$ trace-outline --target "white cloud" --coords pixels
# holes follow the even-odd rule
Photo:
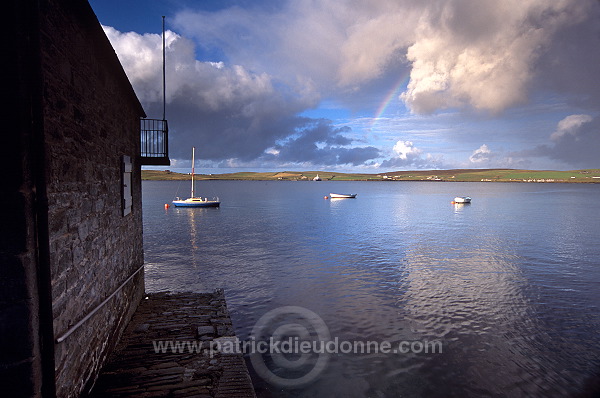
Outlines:
[[[267,11],[254,7],[246,9],[237,6],[213,12],[186,10],[176,14],[174,21],[175,26],[187,36],[196,38],[205,48],[218,49],[228,62],[243,65],[249,69],[264,72],[290,82],[299,79],[303,81],[312,80],[322,83],[335,80],[334,72],[339,61],[339,45],[343,41],[344,29],[340,22],[348,12],[334,2],[295,1],[287,3],[283,2],[275,11]]]
[[[255,73],[240,65],[227,65],[223,62],[201,62],[195,59],[195,46],[192,41],[172,32],[166,31],[166,43],[167,117],[170,121],[172,142],[171,149],[173,157],[186,156],[192,141],[199,147],[198,155],[207,159],[240,158],[256,158],[279,139],[291,134],[300,122],[296,115],[300,112],[317,104],[318,97],[309,84],[298,85],[298,90],[275,80],[265,72]],[[162,38],[158,35],[152,34],[122,33],[110,27],[103,27],[149,117],[158,117],[162,110]]]
[[[432,169],[444,168],[443,160],[443,156],[439,155],[435,156],[429,153],[428,153],[423,156],[423,151],[415,146],[413,142],[404,140],[398,140],[392,148],[394,154],[392,157],[381,162],[381,167],[384,168],[399,167],[404,168],[423,169],[427,168]]]
[[[403,7],[401,2],[381,2],[380,7],[372,9],[372,13],[377,10],[376,14],[368,16],[364,14],[348,27],[348,33],[340,48],[341,53],[337,79],[341,86],[348,86],[359,85],[382,75],[388,67],[405,62],[406,48],[411,44],[414,37],[414,30],[422,10]]]
[[[545,74],[562,60],[555,47],[592,49],[599,47],[596,32],[587,25],[594,25],[593,11],[598,12],[593,0],[445,0],[416,1],[408,0],[297,0],[280,2],[279,7],[271,9],[233,7],[213,12],[187,10],[176,15],[175,25],[188,35],[209,48],[219,48],[228,61],[290,81],[298,79],[316,84],[322,93],[341,95],[358,92],[374,79],[398,80],[400,71],[408,65],[411,69],[409,86],[402,98],[414,113],[426,113],[445,108],[470,107],[495,113],[527,101],[536,76]],[[584,38],[561,33],[582,23],[580,31],[589,33]],[[593,79],[593,75],[585,74],[585,80]],[[541,64],[540,57],[550,55]],[[557,86],[553,80],[545,84]]]
[[[540,54],[544,52],[551,43],[553,37],[561,28],[581,21],[585,16],[587,1],[564,0],[560,1],[525,0],[498,1],[494,0],[451,0],[437,8],[431,7],[424,15],[417,29],[415,42],[408,48],[407,56],[412,65],[411,78],[408,88],[402,97],[413,112],[426,113],[442,108],[469,106],[477,109],[497,112],[526,101],[530,84],[535,74],[536,62]]]
[[[475,150],[469,158],[470,163],[478,163],[489,162],[494,156],[491,151],[486,144],[482,144],[479,148]]]
[[[504,151],[492,151],[487,144],[483,144],[474,151],[469,158],[469,163],[466,167],[491,168],[527,168],[531,163],[530,161],[515,153],[508,153]]]
[[[207,48],[221,50],[229,62],[244,65],[253,70],[265,71],[271,75],[290,80],[300,79],[313,81],[324,92],[337,94],[358,89],[367,82],[386,73],[389,67],[395,68],[404,63],[406,48],[411,44],[415,25],[422,11],[419,7],[413,7],[408,0],[319,0],[280,1],[279,7],[266,11],[257,7],[245,8],[233,7],[213,12],[186,10],[176,14],[174,25],[187,36],[195,38]]]
[[[590,115],[582,114],[577,114],[568,116],[563,119],[558,123],[556,131],[552,133],[550,137],[552,141],[557,141],[566,135],[570,135],[575,136],[583,124],[591,122],[593,119]]]
[[[534,89],[564,101],[562,93],[574,93],[581,108],[593,114],[600,98],[600,81],[594,68],[600,60],[599,27],[595,22],[600,14],[600,8],[595,0],[426,0],[283,0],[274,6],[264,7],[260,4],[235,6],[214,11],[197,11],[191,6],[174,17],[170,24],[183,34],[167,33],[167,117],[176,119],[172,136],[203,140],[206,156],[217,161],[221,159],[255,160],[268,155],[282,162],[293,153],[280,147],[277,154],[268,151],[283,141],[307,151],[313,142],[286,140],[309,126],[298,115],[307,109],[316,108],[322,96],[337,106],[352,105],[361,112],[381,100],[409,69],[410,77],[408,88],[401,98],[413,113],[426,113],[452,107],[448,114],[462,115],[453,108],[489,111],[494,117],[506,109],[530,100]],[[161,108],[161,36],[119,32],[107,27],[107,32],[147,112]],[[396,143],[392,158],[382,161],[382,166],[411,164],[426,167],[442,163],[440,158],[429,157],[411,143],[417,138],[421,146],[443,151],[414,135],[409,135]],[[354,133],[344,132],[343,137],[366,136],[362,155],[356,150],[349,157],[339,150],[326,164],[345,160],[353,164],[373,156],[377,151],[366,143],[375,142],[371,130],[357,128]],[[463,161],[469,165],[497,164],[509,162],[504,154],[483,146]],[[580,136],[580,129],[590,130],[590,122],[572,117],[573,126],[558,126],[552,137],[555,142]],[[487,140],[483,134],[504,134],[483,128],[476,134],[461,133],[464,140],[501,144],[502,139]],[[310,152],[315,164],[327,154],[318,146],[319,151]],[[430,134],[448,141],[450,128]],[[535,134],[547,137],[548,128],[528,134],[530,146]],[[206,62],[195,60],[196,47],[190,38],[199,46]],[[380,144],[378,151],[390,153],[390,148]],[[178,140],[173,148],[176,156],[182,141]],[[403,133],[420,130],[412,124]],[[398,129],[385,133],[397,138]],[[329,138],[337,135],[326,127]],[[516,149],[514,143],[506,143],[507,148]],[[507,133],[504,137],[514,138],[516,133]]]
[[[167,86],[166,95],[167,103],[171,103],[184,97],[188,103],[196,105],[200,108],[216,110],[224,109],[236,104],[240,107],[239,112],[251,114],[257,103],[276,96],[272,78],[265,73],[253,73],[242,66],[236,65],[227,66],[222,62],[200,62],[195,59],[195,46],[193,42],[171,31],[166,31],[166,80]],[[142,103],[149,104],[162,101],[162,38],[156,34],[140,34],[133,32],[123,33],[105,25],[104,30],[112,44],[136,92]],[[294,100],[298,100],[297,109],[316,103],[314,93],[305,92],[303,97],[295,96]]]
[[[239,112],[251,113],[257,102],[275,94],[272,78],[265,73],[252,73],[242,66],[237,65],[227,66],[222,62],[201,62],[196,60],[193,42],[171,31],[166,31],[166,56],[167,102],[171,102],[182,96],[186,96],[188,101],[200,107],[207,107],[213,110],[217,110],[228,107],[235,103],[246,103]],[[160,35],[152,34],[122,33],[111,27],[103,27],[139,97],[142,102],[162,101],[162,40]],[[307,101],[304,105],[314,103],[315,97],[310,98],[310,96],[300,99]]]
[[[267,162],[308,162],[314,165],[350,164],[359,166],[379,156],[379,150],[371,146],[357,147],[349,136],[350,127],[336,127],[328,120],[297,116],[308,108],[315,107],[319,99],[310,80],[299,79],[292,83],[280,80],[265,72],[254,72],[241,65],[229,65],[224,62],[201,62],[195,59],[195,48],[193,42],[168,30],[166,36],[167,118],[170,123],[171,153],[174,158],[188,156],[190,145],[196,145],[198,158],[219,162],[227,160],[224,165],[250,163],[260,160]],[[104,28],[137,94],[150,117],[157,117],[157,110],[162,110],[162,41],[160,35],[129,33],[122,33],[110,27]]]
[[[162,58],[162,39],[160,35],[154,34],[140,34],[133,32],[123,33],[109,26],[103,26],[104,31],[116,52],[118,57],[135,89],[136,93],[141,101],[158,101],[162,98],[161,83],[160,77],[162,72],[161,66]],[[171,46],[178,36],[171,32],[166,32],[165,39],[166,45]],[[151,84],[140,84],[143,82],[151,82]]]
[[[397,154],[400,159],[406,160],[410,157],[411,158],[418,157],[422,151],[414,146],[414,144],[410,141],[402,141],[400,140],[394,145],[393,150]]]

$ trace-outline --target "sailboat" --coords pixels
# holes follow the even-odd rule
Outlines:
[[[194,169],[195,167],[195,146],[192,149],[192,161],[191,184],[191,197],[186,199],[181,199],[178,197],[172,201],[173,205],[177,207],[219,207],[220,203],[219,198],[207,199],[209,198],[196,197],[195,194]]]

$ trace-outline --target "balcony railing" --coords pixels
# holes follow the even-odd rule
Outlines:
[[[170,161],[168,153],[168,125],[167,120],[153,119],[141,119],[141,165],[170,165]]]

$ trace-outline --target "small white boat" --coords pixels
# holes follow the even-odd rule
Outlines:
[[[191,197],[186,199],[181,199],[178,197],[172,201],[172,204],[177,207],[220,207],[220,202],[218,198],[209,199],[195,196],[194,170],[195,156],[195,147],[193,147],[192,152],[192,161],[191,184]]]
[[[471,198],[467,196],[463,196],[465,197],[455,197],[454,199],[454,203],[459,204],[464,204],[471,203]]]
[[[323,180],[319,177],[318,173],[313,179],[313,181],[321,181]]]
[[[330,193],[329,195],[331,199],[338,198],[354,198],[358,195],[356,194],[344,194]]]

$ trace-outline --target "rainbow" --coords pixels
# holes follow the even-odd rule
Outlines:
[[[376,123],[381,117],[388,107],[392,101],[398,97],[398,91],[407,84],[411,74],[407,71],[406,73],[402,74],[398,80],[393,86],[384,98],[384,99],[378,107],[376,111],[373,119],[372,124]]]

